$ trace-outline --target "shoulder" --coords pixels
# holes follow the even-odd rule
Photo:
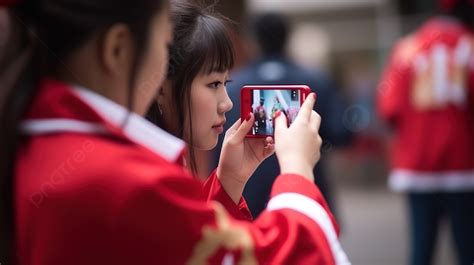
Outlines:
[[[30,194],[47,191],[47,195],[55,194],[55,196],[46,196],[52,198],[56,196],[72,198],[76,194],[94,194],[99,190],[103,190],[104,199],[111,199],[122,196],[137,189],[155,185],[163,179],[175,178],[176,179],[193,179],[180,165],[168,161],[144,147],[131,142],[109,137],[67,133],[56,135],[34,137],[29,142],[19,164],[20,168],[20,177],[25,183],[26,192]],[[53,148],[54,152],[47,152]],[[49,159],[42,159],[47,155]]]
[[[191,178],[187,172],[177,163],[170,161],[146,148],[146,147],[129,142],[118,142],[105,141],[102,139],[96,139],[95,141],[91,141],[91,145],[95,147],[90,154],[92,159],[88,161],[89,167],[84,171],[85,175],[94,176],[95,172],[101,172],[104,176],[101,180],[99,177],[98,181],[113,182],[119,181],[128,185],[146,185],[154,183],[165,177],[182,177]]]
[[[392,59],[396,62],[407,64],[413,59],[420,50],[421,46],[420,48],[419,36],[412,34],[409,35],[399,40],[396,44],[393,49],[392,55]]]

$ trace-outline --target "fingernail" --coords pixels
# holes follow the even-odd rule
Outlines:
[[[312,93],[312,96],[315,101],[316,99],[316,94],[314,93]]]
[[[250,120],[251,116],[250,112],[246,117],[245,120],[248,121]]]
[[[281,110],[280,112],[279,110],[275,112],[275,116],[274,119],[277,119],[281,114]]]

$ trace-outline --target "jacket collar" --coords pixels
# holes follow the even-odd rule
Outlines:
[[[147,148],[171,162],[176,162],[181,160],[185,147],[185,143],[135,113],[129,111],[120,105],[90,90],[80,86],[67,84],[53,79],[46,79],[40,84],[39,94],[36,98],[26,117],[21,124],[21,129],[24,134],[31,135],[49,134],[69,132],[96,134],[110,134],[128,139]]]

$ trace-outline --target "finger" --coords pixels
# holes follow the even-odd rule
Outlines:
[[[311,117],[311,113],[312,113],[316,98],[316,96],[314,93],[310,93],[306,99],[303,103],[296,118],[295,117],[295,121],[300,120],[300,121],[309,122]]]
[[[237,118],[237,122],[236,120],[233,125],[226,131],[226,134],[231,134],[236,131],[237,128],[241,125],[242,121],[243,120],[239,118],[238,120]]]
[[[287,129],[287,120],[285,114],[280,111],[278,111],[275,116],[274,121],[275,119],[275,134],[279,134],[277,133],[281,130]]]
[[[268,144],[268,145],[264,147],[263,152],[263,156],[266,158],[270,156],[275,153],[275,151],[274,144]]]
[[[274,143],[270,143],[266,142],[264,146],[265,149],[270,149],[274,147]]]
[[[274,146],[273,144],[269,144],[269,145],[264,146],[264,150],[265,154],[272,154],[274,151]]]
[[[265,148],[264,147],[263,153],[264,159],[268,158],[269,157],[275,153],[275,150],[273,144],[271,147]]]
[[[311,118],[310,125],[313,130],[318,131],[319,131],[322,119],[320,115],[315,111],[313,110],[311,114]]]
[[[267,149],[268,149],[272,147],[274,143],[273,140],[273,138],[269,136],[265,138],[264,141],[264,148]],[[267,151],[269,150],[265,150]]]
[[[244,120],[243,121],[240,127],[237,128],[235,132],[235,137],[237,137],[237,139],[244,139],[250,130],[254,122],[254,117],[253,113],[250,113],[248,117]]]
[[[271,144],[275,143],[274,142],[272,137],[270,136],[269,136],[265,138],[265,141],[266,145]]]

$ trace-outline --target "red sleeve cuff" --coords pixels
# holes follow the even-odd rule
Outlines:
[[[211,200],[220,202],[233,217],[240,220],[252,221],[253,218],[246,202],[242,196],[238,204],[235,204],[222,186],[218,178],[215,169],[203,184],[204,191],[207,195],[207,200],[209,201]]]

